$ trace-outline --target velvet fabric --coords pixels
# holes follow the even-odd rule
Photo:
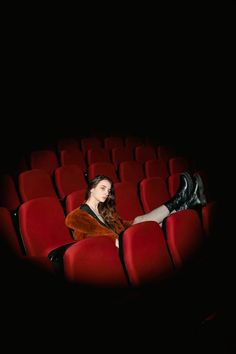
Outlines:
[[[116,239],[118,239],[119,234],[123,232],[128,227],[132,224],[132,221],[123,221],[123,225],[120,221],[117,221],[114,231],[108,227],[104,226],[92,216],[87,213],[79,208],[77,208],[68,214],[65,220],[65,223],[67,227],[73,230],[74,239],[78,241],[90,237],[103,236],[107,236],[115,242]]]

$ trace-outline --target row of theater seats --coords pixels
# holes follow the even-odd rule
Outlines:
[[[82,203],[87,186],[87,180],[82,171],[77,165],[70,165],[60,167],[56,169],[54,179],[49,176],[44,170],[34,169],[20,173],[18,179],[18,189],[16,186],[13,179],[10,175],[2,175],[0,181],[0,198],[1,202],[0,206],[7,207],[11,212],[16,212],[21,203],[39,197],[51,196],[56,197],[62,201],[66,201],[66,206],[71,205],[66,209],[68,213],[73,207],[73,199],[79,199]],[[104,163],[98,163],[93,165],[89,171],[89,179],[97,175],[105,175],[111,178],[114,182],[116,187],[117,203],[131,193],[127,191],[133,190],[133,194],[140,200],[144,211],[147,212],[160,205],[174,195],[179,187],[180,181],[180,173],[176,173],[165,178],[159,177],[146,177],[141,169],[138,162],[131,161],[121,163],[120,169],[120,181],[116,176],[110,173],[115,170],[110,169],[111,165]],[[127,190],[126,194],[120,195],[122,190]],[[206,179],[202,171],[201,173],[205,183]]]
[[[61,142],[60,148],[68,147],[68,150],[62,150],[61,154],[67,154],[68,159],[61,161],[63,166],[59,166],[55,152],[47,150],[33,151],[30,154],[30,164],[22,166],[21,171],[12,177],[6,174],[0,176],[0,206],[6,207],[12,211],[17,210],[21,202],[26,201],[35,197],[46,196],[58,196],[61,200],[74,191],[86,188],[88,179],[100,174],[106,175],[111,178],[114,182],[121,182],[125,181],[137,184],[144,178],[157,177],[163,178],[168,185],[170,195],[174,194],[176,189],[173,185],[177,182],[172,183],[172,176],[184,171],[194,172],[191,161],[182,156],[172,157],[175,153],[173,147],[161,145],[156,148],[159,154],[158,158],[156,159],[154,147],[150,145],[135,146],[135,151],[139,152],[140,161],[134,159],[134,155],[118,155],[115,163],[111,162],[95,162],[87,166],[83,157],[83,152],[77,148],[78,145],[75,139],[68,139]],[[99,146],[95,146],[102,142],[96,138],[86,138],[81,140],[84,150],[94,145],[98,159],[102,156]],[[106,138],[103,142],[112,140],[114,144],[106,145],[112,147],[123,139],[117,137],[115,138]],[[121,149],[132,148],[129,146],[113,148],[112,150]]]
[[[37,169],[29,170],[21,173],[18,180],[19,190],[24,202],[26,200],[23,191],[27,186],[35,184],[39,186],[44,184],[48,186],[47,188],[49,192],[49,183],[50,184],[54,183],[59,196],[62,200],[67,195],[73,191],[86,188],[87,183],[87,179],[80,168],[75,165],[69,165],[65,166],[61,166],[55,170],[54,178],[52,180],[43,170]],[[143,179],[150,176],[146,175],[140,163],[133,161],[120,162],[119,169],[119,174],[117,174],[112,164],[108,163],[95,163],[89,166],[88,173],[88,179],[92,179],[97,175],[105,175],[111,178],[113,182],[131,182],[136,185]],[[168,175],[162,176],[155,176],[160,177],[166,182]]]
[[[21,172],[28,169],[43,169],[51,176],[58,167],[68,165],[74,164],[80,167],[85,173],[91,165],[98,162],[112,163],[116,171],[122,161],[135,161],[142,165],[144,165],[146,161],[153,161],[153,165],[142,166],[145,168],[145,172],[151,175],[157,170],[161,171],[162,175],[166,175],[171,174],[185,170],[191,170],[194,168],[193,161],[189,161],[185,156],[176,155],[178,154],[168,146],[159,146],[156,148],[149,145],[142,145],[134,148],[124,147],[113,148],[111,151],[101,147],[95,147],[88,150],[85,155],[80,149],[74,149],[62,150],[57,155],[55,151],[51,150],[35,150],[30,153],[28,157],[21,160],[19,164],[19,171]]]
[[[119,251],[112,240],[105,236],[93,237],[77,242],[73,238],[71,232],[65,225],[65,214],[61,204],[57,198],[53,197],[35,198],[22,204],[19,209],[19,227],[22,246],[18,244],[19,238],[11,213],[5,208],[0,208],[0,234],[4,236],[5,240],[21,259],[36,263],[56,274],[58,269],[53,262],[63,259],[64,279],[82,284],[105,286],[138,286],[158,282],[162,279],[174,275],[176,271],[190,262],[194,261],[201,252],[204,241],[209,234],[215,203],[208,203],[201,211],[201,215],[196,210],[190,209],[173,214],[166,218],[163,229],[155,222],[145,222],[131,226],[122,235]]]

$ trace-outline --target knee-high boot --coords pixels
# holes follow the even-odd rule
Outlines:
[[[194,182],[194,186],[193,191],[189,198],[186,201],[180,208],[180,210],[184,210],[189,208],[193,208],[197,206],[202,206],[206,205],[207,201],[204,191],[204,185],[201,176],[198,174],[197,174],[193,176]]]
[[[193,181],[189,173],[185,172],[181,174],[180,179],[180,187],[176,194],[169,200],[165,203],[164,204],[168,209],[171,213],[174,210],[180,210],[180,209],[187,201],[191,197],[193,190],[194,186]]]

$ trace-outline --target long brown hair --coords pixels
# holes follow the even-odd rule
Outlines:
[[[105,202],[100,202],[98,205],[98,210],[100,214],[103,218],[105,222],[108,226],[114,230],[116,229],[115,226],[116,224],[123,223],[119,215],[116,210],[115,196],[114,185],[112,180],[108,177],[104,175],[98,175],[88,182],[88,188],[85,197],[87,201],[90,196],[91,192],[91,189],[95,188],[98,184],[100,182],[104,180],[107,180],[111,185],[110,191],[108,196]]]

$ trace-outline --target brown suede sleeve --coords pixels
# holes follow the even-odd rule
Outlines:
[[[79,208],[77,208],[67,215],[66,220],[65,218],[65,223],[67,227],[72,229],[74,234],[74,238],[79,241],[80,240],[90,237],[103,236],[107,236],[111,238],[115,241],[118,237],[118,235],[110,229],[102,225],[93,217]]]

